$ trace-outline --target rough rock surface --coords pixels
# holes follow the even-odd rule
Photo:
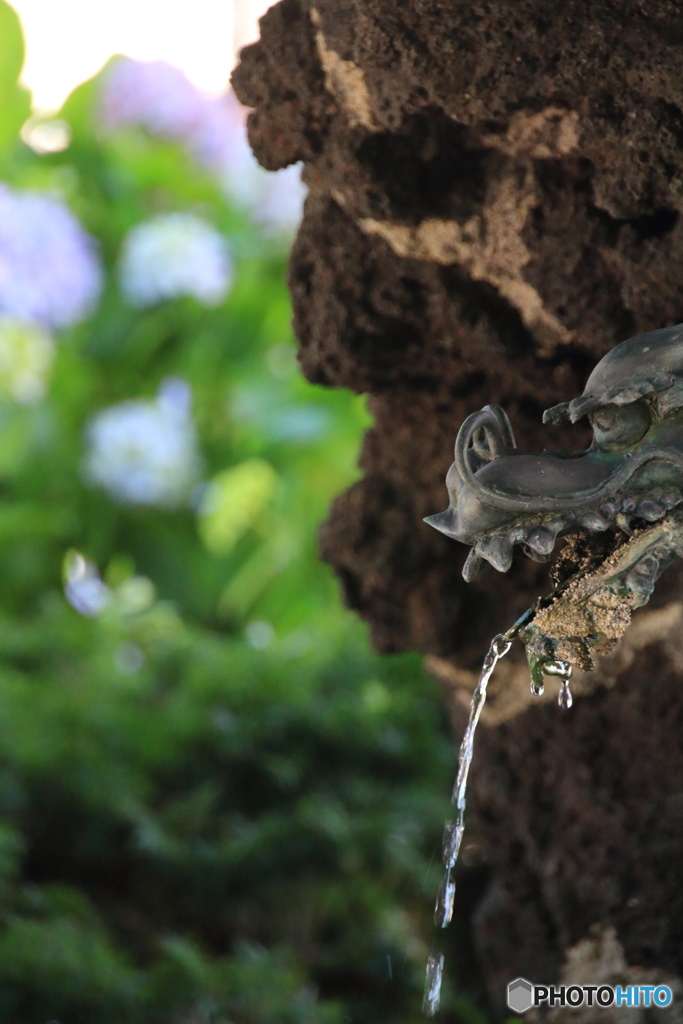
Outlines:
[[[251,108],[249,136],[258,160],[271,170],[301,159],[310,194],[291,260],[290,280],[302,368],[310,381],[367,392],[375,419],[360,456],[365,478],[337,499],[321,535],[322,552],[341,578],[347,601],[370,623],[374,643],[385,652],[416,648],[463,671],[475,669],[492,634],[508,625],[547,584],[547,569],[520,558],[504,577],[488,569],[470,586],[459,577],[466,550],[422,524],[421,518],[446,506],[445,477],[457,428],[468,413],[494,401],[507,409],[521,450],[583,446],[583,427],[541,427],[541,410],[580,393],[590,368],[614,345],[628,336],[683,320],[683,11],[674,0],[281,0],[262,20],[262,40],[244,50],[233,80],[238,97]],[[584,937],[590,923],[613,921],[630,962],[682,971],[678,869],[683,851],[680,812],[683,772],[678,732],[683,714],[678,661],[657,644],[643,651],[614,687],[583,699],[567,717],[544,705],[486,734],[476,754],[476,820],[493,851],[493,880],[476,920],[481,953],[494,988],[518,973],[557,978],[564,948]],[[680,589],[681,569],[669,571],[657,587],[660,606]]]
[[[648,970],[628,965],[623,949],[618,941],[614,928],[594,926],[589,936],[567,951],[567,958],[561,973],[561,983],[565,986],[603,984],[625,988],[632,985],[650,985],[654,987],[665,983],[672,989],[673,999],[667,1008],[657,1008],[657,1019],[663,1024],[680,1024],[683,1019],[683,1008],[681,1001],[683,986],[680,979],[667,972],[656,969]],[[596,1001],[592,1007],[584,1006],[579,1010],[557,1006],[549,1012],[547,1017],[549,1024],[643,1024],[652,1018],[652,1011],[642,1005],[637,1008],[631,1008],[614,1004],[608,1008],[598,1005]],[[540,1014],[530,1013],[527,1019],[535,1021],[540,1019]]]

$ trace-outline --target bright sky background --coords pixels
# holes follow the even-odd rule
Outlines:
[[[42,110],[56,110],[74,86],[94,75],[112,54],[121,53],[141,60],[164,59],[183,69],[190,79],[202,89],[215,94],[225,90],[238,48],[258,37],[257,19],[275,0],[9,0],[22,19],[27,45],[27,57],[22,79],[33,92],[35,108]]]

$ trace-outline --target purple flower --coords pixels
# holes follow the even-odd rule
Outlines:
[[[248,144],[246,132],[246,109],[241,106],[232,92],[216,98],[204,96],[181,71],[162,61],[143,63],[125,57],[111,65],[104,77],[100,97],[100,119],[105,132],[126,126],[137,125],[158,136],[180,142],[196,161],[219,179],[230,199],[250,212],[254,219],[268,231],[290,233],[298,227],[306,191],[301,181],[298,167],[291,167],[274,174],[265,172],[257,163]]]
[[[248,173],[256,162],[246,139],[246,120],[247,110],[238,101],[231,91],[219,97],[205,100],[202,116],[197,120],[186,137],[188,148],[197,161],[209,169],[220,172],[230,165]]]
[[[102,273],[94,242],[85,232],[71,211],[58,199],[30,192],[16,191],[0,182],[0,312],[55,329],[71,326],[87,317],[96,304],[102,286]]]
[[[139,125],[160,136],[175,140],[184,141],[203,115],[207,100],[186,77],[182,71],[163,61],[142,62],[127,58],[121,58],[111,65],[104,75],[100,96],[100,116],[104,129],[110,131],[130,125]]]

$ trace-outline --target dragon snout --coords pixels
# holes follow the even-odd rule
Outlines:
[[[448,537],[465,544],[474,545],[483,534],[502,528],[514,519],[514,515],[507,512],[502,512],[483,503],[468,484],[460,482],[458,488],[448,487],[450,503],[445,511],[426,517],[424,521]],[[455,462],[451,468],[457,472]],[[499,459],[515,458],[502,456]],[[493,460],[490,466],[499,460]]]
[[[458,530],[457,521],[457,510],[450,505],[444,512],[438,513],[424,518],[424,522],[433,527],[447,536],[457,540],[461,540]]]

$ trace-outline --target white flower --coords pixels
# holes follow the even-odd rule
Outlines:
[[[308,191],[301,179],[301,166],[296,164],[274,173],[262,172],[267,178],[258,201],[253,206],[253,218],[264,227],[267,232],[290,235],[295,233],[302,219],[303,207]]]
[[[111,601],[112,594],[109,588],[101,579],[96,566],[80,553],[72,550],[68,552],[64,562],[64,590],[66,598],[75,610],[86,617],[95,617],[102,613]]]
[[[54,358],[54,344],[50,335],[40,326],[9,316],[0,314],[0,396],[8,397],[22,404],[32,404],[40,400],[45,394],[48,378]]]
[[[121,255],[120,270],[121,287],[126,300],[133,306],[148,306],[167,299],[184,296],[191,296],[208,306],[219,304],[229,291],[232,281],[232,264],[226,239],[212,226],[190,213],[171,213],[158,216],[133,228],[124,241]]]
[[[104,410],[92,418],[87,427],[87,452],[85,462],[85,475],[90,483],[102,487],[118,500],[129,503],[167,507],[177,506],[183,502],[198,479],[200,464],[196,435],[191,416],[191,398],[189,386],[180,379],[169,379],[163,382],[156,400],[130,400]]]
[[[57,199],[29,192],[18,192],[0,182],[0,312],[58,329],[70,326],[82,320],[93,310],[101,290],[102,274],[94,243],[65,205]]]

